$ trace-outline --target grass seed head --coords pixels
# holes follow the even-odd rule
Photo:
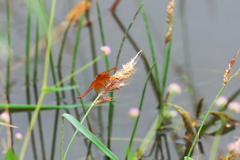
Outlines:
[[[240,50],[234,55],[234,56],[232,60],[231,59],[228,65],[228,67],[225,72],[223,76],[223,87],[227,87],[226,86],[229,81],[229,76],[231,72],[233,66],[235,62],[237,57]]]
[[[135,57],[129,62],[123,65],[122,64],[122,69],[121,69],[117,71],[116,72],[107,83],[107,84],[103,90],[102,91],[103,94],[105,94],[109,92],[114,90],[118,90],[125,86],[129,84],[129,80],[131,80],[131,76],[135,73],[136,73],[137,69],[136,70],[135,66],[138,60],[141,53],[141,51],[139,51]]]
[[[98,104],[102,104],[108,102],[113,101],[115,100],[111,97],[101,97],[100,99],[93,103]]]

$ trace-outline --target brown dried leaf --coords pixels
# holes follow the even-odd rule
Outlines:
[[[72,21],[76,21],[81,17],[84,12],[88,10],[91,6],[91,2],[88,0],[84,1],[82,1],[77,4],[67,15],[65,18],[65,20],[70,22]]]
[[[186,129],[186,133],[185,137],[188,137],[189,139],[193,139],[195,135],[194,129],[193,129],[191,117],[189,113],[181,107],[176,105],[170,104],[169,105],[174,108],[175,108],[180,115],[181,115]]]

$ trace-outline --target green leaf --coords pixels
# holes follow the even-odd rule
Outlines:
[[[108,149],[98,138],[94,135],[83,125],[76,119],[72,116],[69,114],[64,113],[62,116],[63,117],[67,119],[75,128],[79,131],[88,139],[94,144],[105,154],[110,158],[114,160],[118,160],[117,156]]]
[[[5,159],[6,160],[18,160],[18,158],[14,153],[12,150],[13,149],[8,149]]]
[[[78,85],[74,85],[74,86],[59,87],[48,87],[43,90],[43,91],[48,92],[54,92],[61,91],[70,90],[78,88]]]

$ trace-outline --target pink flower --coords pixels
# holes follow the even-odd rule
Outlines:
[[[235,153],[240,153],[240,140],[237,141],[231,142],[227,145],[227,147],[229,152],[231,152],[231,151]]]
[[[228,106],[228,108],[232,111],[236,113],[240,113],[240,103],[236,101],[232,101],[234,102],[230,102]]]
[[[100,49],[105,55],[109,55],[111,52],[111,48],[108,46],[104,46],[100,47]]]
[[[128,112],[130,117],[133,118],[137,118],[139,116],[140,112],[138,108],[134,107],[132,108],[130,108],[129,112]]]
[[[221,107],[225,106],[228,102],[228,101],[227,97],[223,96],[221,96],[216,100],[215,105]]]
[[[176,83],[172,83],[168,86],[167,91],[173,94],[181,94],[182,92],[180,85]]]
[[[21,133],[19,132],[18,131],[15,135],[16,140],[22,140],[22,136],[23,137]]]
[[[4,122],[9,123],[10,122],[10,118],[9,114],[10,113],[4,112],[0,114],[0,120],[2,120]]]

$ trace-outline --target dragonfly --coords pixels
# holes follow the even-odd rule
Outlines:
[[[89,92],[90,92],[93,88],[95,92],[99,92],[98,91],[106,86],[107,82],[108,81],[113,78],[115,77],[111,77],[110,73],[109,72],[113,70],[115,70],[118,68],[113,68],[111,69],[110,69],[106,71],[99,73],[92,82],[89,88],[81,95],[76,98],[81,98],[85,96]]]

